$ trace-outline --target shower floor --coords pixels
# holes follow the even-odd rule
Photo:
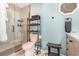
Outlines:
[[[4,51],[11,48],[20,44],[21,44],[21,39],[16,40],[4,42],[0,42],[0,52]]]
[[[20,44],[22,44],[20,42],[16,43],[15,42],[13,43],[8,43],[1,46],[0,47],[0,52],[4,51],[11,48]]]

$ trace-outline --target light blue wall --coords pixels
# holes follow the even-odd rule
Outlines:
[[[58,9],[58,4],[54,3],[52,4],[45,4],[43,5],[42,18],[41,23],[42,21],[42,47],[43,49],[47,49],[46,43],[47,45],[48,42],[55,43],[60,43],[62,44],[62,48],[61,53],[65,54],[65,48],[66,48],[65,44],[66,40],[65,42],[66,37],[65,39],[66,35],[65,37],[64,24],[65,20],[63,16],[59,13],[57,7]],[[51,18],[54,17],[54,19]],[[62,42],[63,43],[61,43],[61,42]]]
[[[72,30],[75,29],[78,33],[79,31],[79,10],[77,10],[74,14],[65,16],[61,15],[58,11],[58,3],[54,3],[50,4],[44,4],[42,8],[43,8],[42,13],[42,17],[41,15],[42,19],[41,21],[42,25],[42,47],[43,49],[47,49],[46,43],[47,45],[48,42],[57,43],[61,43],[62,45],[61,54],[66,54],[66,35],[64,25],[65,27],[64,23],[65,25],[65,18],[70,17],[72,18]],[[51,18],[54,17],[54,19]]]

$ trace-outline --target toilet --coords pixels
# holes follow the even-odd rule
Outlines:
[[[30,34],[30,36],[31,42],[27,42],[22,45],[22,48],[25,52],[25,56],[33,56],[35,51],[34,48],[35,44],[37,40],[37,35],[35,34]]]

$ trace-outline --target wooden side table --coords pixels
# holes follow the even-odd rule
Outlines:
[[[48,48],[48,56],[60,56],[60,54],[61,44],[59,44],[49,43],[47,44]],[[58,53],[51,52],[51,49],[53,48],[57,49]]]

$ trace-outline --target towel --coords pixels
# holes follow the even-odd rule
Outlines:
[[[7,37],[6,28],[6,21],[8,21],[6,8],[6,3],[0,3],[0,41],[4,42],[7,41]]]

